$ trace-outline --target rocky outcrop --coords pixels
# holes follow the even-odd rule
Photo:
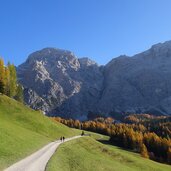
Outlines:
[[[170,100],[171,98],[171,91],[169,87],[171,86],[171,68],[170,70],[171,62],[171,43],[170,41],[163,44],[158,44],[153,46],[148,50],[142,53],[136,55],[132,57],[122,56],[115,58],[105,66],[105,76],[104,89],[102,97],[99,103],[99,108],[103,110],[106,113],[113,111],[135,113],[142,113],[146,112],[156,114],[171,114]]]
[[[85,119],[89,111],[107,114],[115,112],[124,113],[142,113],[146,112],[156,114],[171,114],[171,63],[171,40],[162,44],[161,43],[153,46],[148,50],[132,57],[122,56],[113,59],[106,66],[99,66],[93,61],[88,58],[82,58],[78,59],[72,52],[53,48],[46,48],[30,55],[26,61],[17,68],[18,77],[20,82],[25,88],[25,100],[27,104],[36,109],[40,109],[44,111],[49,115],[57,115],[65,117],[70,117],[74,118]]]
[[[50,115],[59,115],[65,117],[69,116],[76,118],[85,118],[88,111],[94,109],[92,110],[96,110],[97,103],[102,86],[103,82],[103,76],[101,71],[98,65],[93,61],[87,58],[82,58],[78,59],[72,52],[58,49],[48,48],[38,51],[30,55],[25,63],[24,63],[17,68],[18,77],[20,82],[25,88],[25,102],[35,109],[40,109],[44,111]]]

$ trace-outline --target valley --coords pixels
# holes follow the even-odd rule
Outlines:
[[[171,0],[129,0],[45,0],[0,0],[0,80],[0,171],[171,171],[171,19]]]
[[[70,128],[45,116],[39,111],[35,111],[12,99],[4,95],[0,95],[0,120],[1,118],[0,127],[0,170],[3,170],[13,164],[31,154],[50,142],[59,139],[62,134],[66,137],[71,137],[76,135],[80,135],[82,131],[77,129]],[[150,160],[142,158],[139,154],[108,144],[106,144],[109,138],[101,134],[94,133],[86,131],[85,132],[86,135],[91,135],[90,137],[86,136],[80,139],[65,143],[61,145],[49,162],[46,169],[48,171],[54,171],[59,170],[64,171],[70,170],[77,171],[84,169],[85,171],[92,170],[103,170],[105,169],[114,171],[119,169],[124,171],[125,169],[138,171],[143,169],[151,171],[151,170],[158,171],[165,171],[170,170],[171,166],[165,164],[161,164]],[[144,166],[144,162],[146,163]]]

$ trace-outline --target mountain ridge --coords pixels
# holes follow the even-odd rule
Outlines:
[[[67,117],[86,119],[88,112],[101,113],[107,115],[118,112],[121,113],[142,113],[146,112],[154,114],[171,114],[171,107],[169,107],[171,100],[171,92],[169,88],[171,85],[171,80],[169,80],[171,73],[170,64],[171,66],[171,41],[167,41],[167,42],[154,45],[146,51],[135,55],[131,57],[124,55],[114,58],[108,63],[105,65],[98,65],[97,63],[86,57],[78,58],[71,51],[54,48],[45,48],[39,51],[32,53],[24,63],[17,67],[17,72],[20,82],[25,88],[25,100],[27,104],[36,109],[40,109],[44,111],[49,115],[57,115]]]

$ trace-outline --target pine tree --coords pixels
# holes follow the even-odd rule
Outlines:
[[[9,88],[10,86],[9,91],[10,89],[9,95],[10,97],[14,97],[16,95],[17,83],[17,78],[15,66],[12,64],[8,63],[8,67],[10,74],[10,81]]]
[[[5,89],[4,85],[5,86],[4,82],[5,80],[4,81],[5,74],[4,76],[5,72],[4,67],[4,62],[2,58],[0,58],[0,92],[3,93],[4,93],[4,87]]]
[[[5,79],[4,84],[5,82],[4,86],[5,85],[4,93],[8,96],[9,96],[10,90],[10,73],[8,67],[5,67]]]
[[[171,146],[168,150],[167,155],[167,159],[169,164],[171,164]]]
[[[126,134],[125,136],[125,134],[124,132],[123,137],[123,145],[126,149],[128,145]]]
[[[140,146],[140,150],[141,156],[145,158],[149,158],[148,151],[145,145],[146,144],[141,144]]]
[[[0,79],[0,93],[2,93],[3,95],[4,91],[4,84]]]
[[[23,103],[24,98],[23,95],[23,89],[21,85],[19,84],[18,83],[17,87],[15,99],[18,101]]]

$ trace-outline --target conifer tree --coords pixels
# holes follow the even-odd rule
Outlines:
[[[4,82],[4,75],[5,77],[4,73],[5,74],[4,70],[5,72],[4,67],[4,62],[2,58],[0,58],[0,92],[3,93],[4,93],[4,85],[5,87]]]
[[[4,91],[4,84],[0,79],[0,93],[2,93],[3,95]]]
[[[10,97],[14,97],[16,94],[17,82],[17,78],[15,66],[12,64],[8,63],[8,67],[10,74],[10,81],[9,88],[10,86],[9,91],[10,89],[9,95]]]
[[[145,145],[146,144],[141,144],[140,146],[140,150],[141,156],[145,158],[149,158],[148,151]]]
[[[4,86],[5,84],[4,93],[8,96],[9,96],[10,90],[10,73],[8,67],[5,67],[5,82]]]
[[[23,95],[23,89],[21,85],[19,83],[17,86],[15,99],[18,101],[23,103],[24,98]]]
[[[169,149],[168,147],[167,157],[168,163],[171,164],[171,146]]]

